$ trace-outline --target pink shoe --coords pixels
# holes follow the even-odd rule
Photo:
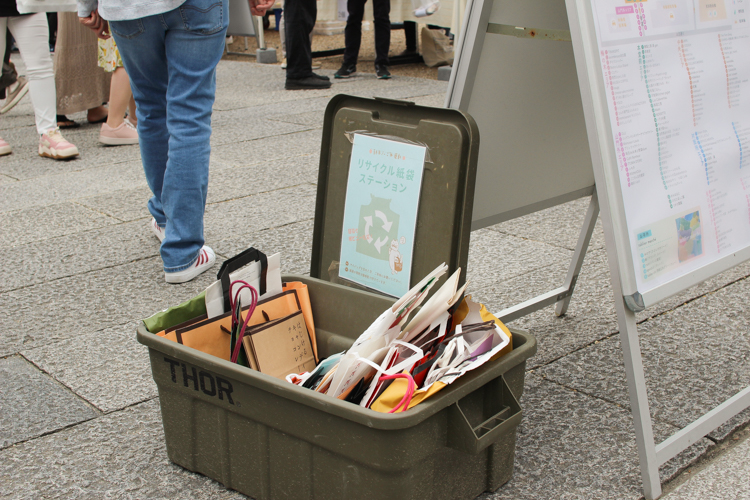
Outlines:
[[[10,145],[3,139],[0,136],[0,156],[11,154],[12,152]]]
[[[39,156],[57,159],[70,159],[80,154],[77,147],[64,139],[58,128],[53,128],[41,135],[39,146]]]
[[[103,123],[101,129],[99,139],[100,142],[107,145],[124,145],[139,144],[139,137],[137,131],[128,120],[124,120],[122,124],[115,128],[110,127],[107,123]]]

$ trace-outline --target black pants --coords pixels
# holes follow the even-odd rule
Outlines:
[[[348,17],[345,32],[345,51],[343,61],[345,65],[356,64],[361,43],[361,26],[366,0],[347,0]],[[390,8],[390,0],[372,0],[374,21],[376,58],[374,64],[388,65],[388,53],[390,45],[390,22],[389,18]]]
[[[284,5],[285,39],[287,56],[287,71],[286,75],[288,79],[302,79],[312,75],[312,56],[310,36],[316,22],[317,10],[316,0],[285,0]]]
[[[2,67],[2,72],[0,76],[0,99],[6,99],[6,88],[8,87],[17,81],[17,73],[14,66],[10,61],[11,47],[13,39],[8,30],[6,30],[6,49],[3,60]]]

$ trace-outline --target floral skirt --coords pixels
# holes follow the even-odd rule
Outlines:
[[[114,38],[111,37],[105,40],[99,39],[98,42],[98,66],[109,72],[114,72],[119,67],[123,67],[123,63],[118,49],[115,42]]]

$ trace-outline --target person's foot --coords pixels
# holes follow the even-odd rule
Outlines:
[[[352,64],[348,65],[343,63],[341,67],[333,76],[338,79],[343,78],[348,78],[352,76],[356,71],[356,64]]]
[[[209,247],[204,245],[199,252],[197,259],[195,261],[189,268],[182,271],[174,272],[165,272],[165,279],[167,283],[175,284],[188,282],[209,269],[214,265],[216,259],[214,251]]]
[[[73,120],[69,119],[66,115],[62,115],[58,114],[56,118],[58,128],[63,129],[67,129],[78,128],[80,125]]]
[[[293,79],[287,78],[286,80],[285,89],[290,90],[325,89],[330,88],[332,84],[329,80],[324,80],[314,76],[310,76],[300,79]]]
[[[285,56],[282,60],[281,65],[281,69],[284,70],[287,68],[287,59]]]
[[[11,147],[10,146],[5,140],[0,137],[0,156],[4,156],[12,153]]]
[[[8,87],[5,102],[2,108],[0,108],[0,114],[3,114],[11,110],[28,92],[29,88],[29,84],[26,78],[22,76],[19,76],[14,86]]]
[[[103,123],[107,120],[108,116],[108,110],[104,105],[89,109],[87,113],[87,121],[92,124],[96,124]]]
[[[139,144],[139,137],[137,131],[128,120],[124,120],[118,127],[114,128],[110,127],[107,123],[103,123],[101,129],[98,141],[106,145],[122,145]]]
[[[165,228],[159,226],[155,218],[152,218],[150,223],[150,227],[153,233],[157,238],[162,243],[165,237]]]
[[[376,72],[378,80],[379,79],[389,79],[391,78],[391,74],[387,66],[385,65],[380,64],[376,64],[375,67]]]
[[[38,150],[40,156],[59,160],[72,158],[79,155],[77,147],[65,140],[58,128],[53,128],[41,135]]]
[[[319,79],[326,81],[330,81],[330,79],[328,76],[319,74],[313,73],[313,76]]]

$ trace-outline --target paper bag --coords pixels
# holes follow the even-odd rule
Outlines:
[[[268,322],[246,331],[243,339],[246,355],[255,359],[250,363],[260,372],[282,380],[290,373],[303,373],[314,369],[316,365],[311,343],[302,312],[298,311],[284,318]]]
[[[231,340],[230,333],[232,324],[231,311],[218,317],[204,320],[184,328],[162,334],[165,338],[182,344],[229,361],[231,360]],[[293,313],[302,311],[296,290],[290,290],[271,298],[259,301],[248,323],[248,328],[262,323],[287,317]],[[247,318],[247,307],[241,312],[243,320]]]
[[[305,320],[306,326],[312,342],[312,346],[316,362],[319,360],[318,355],[314,323],[309,293],[307,285],[301,282],[286,282],[282,284],[282,289],[284,292],[292,290],[296,290],[300,306],[302,312]]]
[[[435,30],[424,27],[421,32],[421,46],[424,62],[428,67],[433,67],[452,64],[454,59],[454,49],[450,42],[450,39],[444,34],[442,30]]]
[[[278,253],[267,258],[263,252],[252,247],[225,261],[217,274],[217,280],[205,290],[205,307],[208,318],[214,318],[230,310],[229,291],[230,283],[239,280],[245,281],[257,290],[261,299],[272,297],[282,292],[280,268],[280,258]],[[248,289],[241,291],[240,298],[242,303],[249,304],[251,300],[250,293]]]

